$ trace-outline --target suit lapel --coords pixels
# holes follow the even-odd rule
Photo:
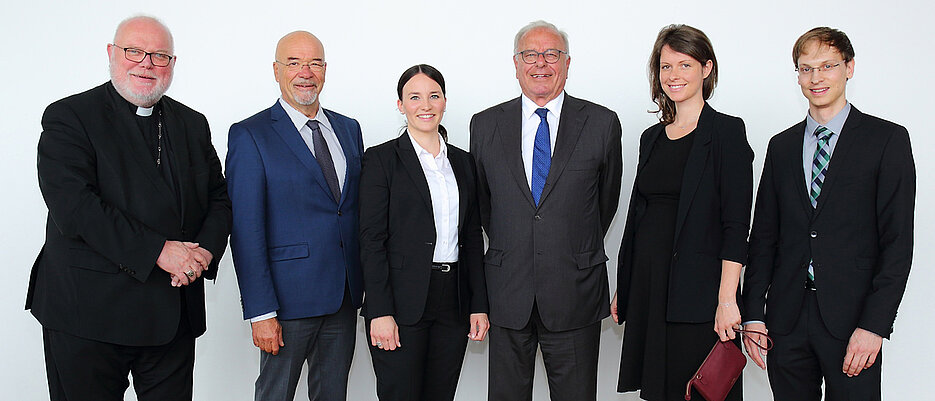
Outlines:
[[[179,214],[177,202],[174,197],[174,193],[162,177],[154,164],[152,155],[144,141],[142,133],[131,115],[124,106],[125,100],[117,94],[113,88],[108,88],[105,106],[109,115],[114,117],[110,120],[114,126],[111,132],[117,137],[117,141],[122,143],[121,150],[129,150],[128,158],[134,160],[130,163],[135,163],[153,186],[156,192],[167,202],[172,205],[171,209]]]
[[[454,173],[458,185],[459,199],[459,216],[458,221],[459,233],[461,227],[463,227],[464,218],[466,214],[469,200],[468,193],[473,193],[471,178],[472,175],[469,163],[457,153],[453,152],[449,145],[448,152],[448,159]]]
[[[526,178],[522,156],[522,120],[525,116],[522,115],[521,99],[517,98],[502,107],[503,118],[498,119],[498,123],[496,136],[501,141],[501,153],[522,193],[531,206],[535,207],[535,203],[532,197],[530,188]]]
[[[710,154],[710,145],[712,138],[712,132],[715,128],[713,123],[714,111],[706,102],[694,132],[695,136],[685,166],[680,191],[679,202],[676,221],[674,240],[678,242],[680,231],[684,223],[694,196],[702,177],[706,161]]]
[[[581,133],[584,124],[588,116],[582,110],[586,104],[577,99],[566,94],[561,113],[554,151],[553,150],[549,171],[543,191],[541,195],[539,205],[543,204],[551,191],[562,174],[566,165],[574,150]]]
[[[337,137],[346,161],[345,181],[342,185],[341,198],[338,205],[342,204],[347,195],[348,182],[351,176],[352,161],[355,160],[355,150],[354,141],[351,134],[351,129],[345,124],[343,119],[339,119],[335,114],[328,109],[320,109],[324,112]]]
[[[803,147],[806,124],[804,120],[790,129],[796,134],[791,137],[794,138],[787,146],[790,148],[780,154],[789,154],[788,166],[788,170],[792,172],[795,180],[796,196],[802,207],[804,212],[810,219],[813,215],[814,209],[811,205],[807,186],[810,181],[806,181],[804,169],[803,152]]]
[[[432,210],[432,205],[430,192],[425,175],[417,156],[414,148],[409,137],[408,132],[404,132],[401,136],[397,138],[396,148],[397,156],[401,162],[405,170],[411,179],[429,210]]]
[[[821,212],[828,199],[829,195],[833,194],[832,190],[836,182],[839,175],[838,171],[844,168],[848,161],[848,155],[854,144],[860,140],[859,136],[860,132],[859,127],[862,115],[856,108],[852,106],[841,132],[834,149],[826,171],[826,179],[822,186],[815,212],[815,217]]]
[[[271,117],[274,130],[286,144],[287,146],[310,172],[315,180],[328,197],[333,198],[332,192],[325,179],[318,163],[305,141],[301,137],[295,126],[278,101],[271,108]]]

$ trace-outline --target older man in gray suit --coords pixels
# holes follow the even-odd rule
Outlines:
[[[586,401],[596,399],[596,378],[601,320],[609,315],[609,289],[603,240],[615,213],[619,197],[622,167],[620,122],[616,114],[605,107],[567,95],[563,90],[570,64],[567,35],[548,22],[536,21],[522,28],[516,35],[513,60],[523,95],[475,114],[471,122],[470,148],[477,162],[482,223],[490,241],[485,260],[490,307],[489,400],[531,400],[536,347],[542,349],[552,400]]]

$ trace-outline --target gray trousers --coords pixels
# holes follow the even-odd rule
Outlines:
[[[281,321],[284,346],[280,348],[278,356],[260,351],[260,372],[255,384],[255,401],[293,401],[303,365],[307,360],[308,366],[308,395],[310,401],[346,401],[348,376],[353,356],[356,338],[356,311],[346,294],[342,304],[338,311],[330,315]]]

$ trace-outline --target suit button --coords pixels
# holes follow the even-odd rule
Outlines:
[[[338,210],[340,211],[337,211],[337,215],[340,216],[342,216],[342,211]]]
[[[534,219],[538,221],[542,219],[540,215],[538,215],[538,214],[534,216]]]
[[[676,251],[673,255],[673,260],[677,260],[678,258],[678,254]]]
[[[135,270],[131,270],[130,269],[129,274],[134,275],[135,275]]]
[[[809,235],[810,235],[811,238],[817,238],[818,234],[817,231],[813,231],[815,230],[811,231]]]

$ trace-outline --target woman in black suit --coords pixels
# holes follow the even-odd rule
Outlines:
[[[486,285],[482,263],[483,242],[476,198],[474,161],[468,153],[446,143],[446,131],[440,124],[446,105],[444,80],[440,72],[431,66],[420,64],[407,69],[400,78],[397,88],[399,109],[408,121],[404,135],[367,150],[364,154],[360,185],[360,242],[366,299],[362,310],[371,344],[370,350],[377,381],[377,393],[380,400],[453,400],[468,340],[483,341],[488,329]]]
[[[687,383],[717,341],[740,340],[733,330],[741,324],[738,284],[746,255],[752,192],[752,151],[747,142],[743,120],[716,111],[704,101],[711,96],[717,80],[717,63],[710,41],[700,30],[684,25],[670,25],[660,30],[649,63],[652,96],[661,113],[660,122],[644,131],[641,137],[638,166],[618,262],[617,292],[611,306],[613,319],[620,324],[626,321],[618,387],[619,392],[640,390],[641,398],[649,400],[682,400]],[[743,396],[739,380],[727,398],[738,401]],[[696,392],[691,399],[704,399]]]

